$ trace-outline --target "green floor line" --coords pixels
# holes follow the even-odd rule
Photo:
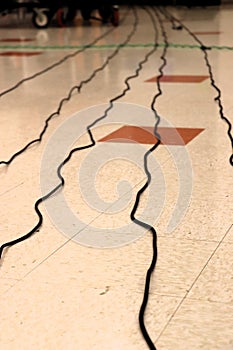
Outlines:
[[[20,49],[33,50],[60,50],[79,49],[83,49],[84,47],[88,47],[91,49],[110,49],[115,48],[119,45],[115,44],[105,44],[101,45],[95,45],[91,46],[85,45],[53,45],[49,46],[29,45],[0,45],[0,50],[16,50]],[[198,45],[181,44],[169,43],[169,47],[173,48],[192,49],[200,49],[200,46]],[[152,43],[142,44],[138,43],[140,44],[130,44],[124,45],[124,47],[129,48],[145,48],[154,46],[154,44]],[[233,50],[233,46],[223,46],[211,45],[213,46],[208,46],[209,48],[217,50]],[[163,44],[158,44],[158,47],[162,47],[165,45]]]

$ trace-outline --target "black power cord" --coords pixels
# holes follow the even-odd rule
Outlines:
[[[155,106],[156,100],[162,93],[160,85],[160,81],[163,75],[163,70],[166,64],[166,54],[168,45],[166,32],[164,30],[162,22],[157,10],[154,9],[155,15],[159,22],[165,45],[161,56],[162,64],[158,69],[160,74],[157,78],[157,83],[158,93],[153,98],[151,104],[151,108],[154,113],[156,121],[154,128],[154,134],[158,141],[148,150],[144,156],[144,167],[147,177],[147,181],[137,194],[134,206],[130,215],[132,221],[137,224],[150,231],[153,237],[153,256],[150,267],[147,272],[143,299],[139,314],[139,323],[144,339],[151,350],[157,350],[151,339],[146,329],[144,321],[144,316],[149,296],[150,283],[151,277],[156,265],[157,259],[157,234],[154,228],[146,223],[134,218],[139,205],[141,196],[151,183],[151,174],[148,168],[148,158],[153,151],[158,147],[161,142],[160,136],[157,130],[160,118],[156,111]],[[60,183],[45,195],[36,201],[34,207],[39,219],[36,225],[26,234],[14,240],[4,243],[0,248],[0,259],[2,258],[3,250],[21,242],[31,237],[43,224],[43,216],[39,208],[40,204],[52,196],[65,185],[65,181],[61,173],[64,166],[68,163],[75,152],[93,147],[96,143],[91,130],[95,125],[108,116],[109,111],[114,107],[114,103],[125,95],[131,88],[129,84],[129,81],[139,76],[139,72],[142,70],[144,63],[146,63],[151,55],[155,52],[158,46],[158,33],[155,18],[147,8],[146,10],[150,17],[155,31],[155,42],[153,47],[145,56],[143,60],[139,62],[134,74],[126,78],[124,82],[126,86],[123,92],[109,101],[109,105],[102,116],[96,119],[94,122],[87,126],[87,132],[90,138],[91,143],[90,144],[72,149],[66,158],[57,168],[57,175],[60,181]],[[125,41],[126,44],[135,32],[138,24],[138,16],[136,10],[134,9],[135,20],[132,32],[130,33]],[[90,80],[86,79],[80,86],[86,82]],[[109,60],[109,57],[105,63],[105,66]],[[91,75],[95,77],[95,72]],[[70,95],[71,95],[73,90],[71,90]],[[119,50],[120,46],[116,51]]]
[[[44,135],[49,125],[50,120],[56,116],[60,115],[61,110],[65,102],[68,102],[71,98],[74,92],[77,91],[80,93],[82,88],[85,84],[87,84],[92,81],[96,74],[104,70],[106,67],[110,62],[119,52],[121,48],[122,48],[128,43],[129,39],[128,38],[121,43],[122,44],[117,45],[116,49],[107,57],[102,65],[95,69],[89,77],[79,83],[79,85],[76,85],[71,88],[66,97],[65,97],[59,102],[57,110],[48,116],[44,123],[44,126],[38,138],[34,139],[29,142],[22,148],[18,151],[13,154],[8,160],[0,160],[0,164],[6,165],[10,165],[13,161],[16,158],[23,153],[31,146],[34,144],[41,142]],[[128,11],[122,20],[123,21],[125,20],[128,15],[129,11]],[[78,53],[82,52],[84,50],[79,50]],[[103,37],[102,35],[101,38]]]
[[[95,120],[94,122],[87,126],[87,132],[90,138],[90,144],[72,149],[68,155],[61,164],[57,167],[57,175],[60,181],[60,183],[46,194],[35,202],[34,209],[37,214],[39,219],[37,223],[29,232],[22,236],[14,240],[5,243],[1,245],[0,250],[0,259],[2,258],[2,254],[4,249],[10,247],[23,241],[31,237],[42,225],[43,221],[43,217],[40,211],[39,207],[42,202],[46,200],[52,196],[60,189],[65,185],[65,181],[61,173],[63,168],[65,164],[69,162],[73,154],[76,152],[93,147],[96,143],[92,134],[91,129],[99,122],[107,117],[110,110],[114,107],[114,103],[123,97],[131,88],[129,84],[129,81],[139,76],[139,72],[142,70],[143,66],[148,60],[151,55],[156,51],[157,47],[157,41],[153,48],[145,55],[144,59],[139,62],[134,74],[127,77],[124,81],[124,83],[126,86],[120,94],[113,98],[109,101],[109,105],[106,109],[103,115]],[[138,24],[138,18],[137,11],[133,8],[135,19],[133,29],[129,35],[128,34],[127,40],[129,41],[132,36],[136,31]]]
[[[185,29],[190,36],[200,45],[200,50],[202,50],[203,51],[205,63],[207,67],[209,75],[211,85],[215,90],[217,92],[217,96],[213,99],[218,102],[219,112],[220,117],[227,125],[227,134],[229,138],[231,145],[232,150],[229,158],[229,162],[232,167],[233,165],[233,137],[231,131],[232,133],[232,125],[229,119],[225,116],[224,111],[223,104],[221,98],[221,91],[219,87],[217,86],[214,78],[213,69],[209,59],[208,53],[207,51],[211,49],[211,48],[203,44],[203,42],[181,21],[172,15],[166,10],[160,8],[160,11],[164,14],[166,18],[170,20],[173,26],[175,22],[179,23],[179,27],[180,26]]]
[[[147,305],[148,304],[150,287],[151,278],[156,266],[158,254],[157,243],[157,233],[154,227],[144,222],[139,220],[135,217],[140,201],[142,195],[146,190],[149,186],[151,182],[151,174],[148,167],[148,159],[152,152],[159,146],[161,142],[161,138],[158,132],[158,126],[160,122],[160,118],[155,108],[155,105],[158,97],[162,95],[162,89],[161,91],[160,81],[164,74],[163,71],[167,63],[166,56],[168,45],[167,35],[164,29],[162,21],[157,10],[154,8],[155,15],[159,23],[164,42],[164,46],[163,51],[161,57],[162,63],[158,70],[160,74],[158,75],[157,80],[157,84],[158,92],[153,98],[151,105],[151,109],[154,114],[156,122],[154,128],[154,134],[158,141],[145,153],[144,158],[144,170],[147,177],[147,181],[146,182],[137,193],[136,198],[130,217],[133,222],[149,231],[152,235],[152,243],[153,253],[151,263],[147,271],[144,289],[144,293],[142,302],[139,313],[139,323],[142,334],[150,350],[157,350],[146,328],[144,318]],[[155,27],[156,25],[154,18],[148,10],[148,12],[150,15]]]
[[[58,166],[57,171],[57,175],[61,182],[54,188],[45,195],[38,199],[35,203],[34,208],[37,214],[39,219],[37,223],[32,230],[31,230],[26,234],[18,238],[8,242],[4,243],[0,248],[0,259],[1,259],[4,248],[10,247],[23,241],[31,237],[41,226],[43,222],[43,217],[39,209],[39,205],[44,201],[51,197],[54,194],[61,188],[65,185],[65,181],[61,174],[62,169],[67,162],[71,159],[73,153],[95,146],[95,141],[92,134],[91,129],[93,126],[101,120],[107,117],[109,110],[113,108],[113,102],[121,98],[130,88],[128,82],[128,80],[132,78],[128,78],[124,81],[127,87],[122,94],[110,100],[110,104],[103,115],[94,122],[91,125],[87,126],[87,131],[90,137],[91,143],[85,146],[80,147],[72,149],[68,155],[62,163]],[[130,41],[130,40],[135,33],[137,29],[138,25],[138,17],[137,13],[135,9],[133,9],[134,15],[134,22],[133,27],[129,34],[124,42],[125,44]]]
[[[137,78],[144,65],[152,54],[157,50],[158,42],[158,32],[154,18],[149,11],[148,11],[155,30],[155,43],[153,47],[138,64],[138,66],[133,75],[127,77],[124,82],[126,86],[121,94],[113,98],[109,101],[109,105],[102,116],[96,119],[94,122],[87,126],[87,132],[90,138],[90,144],[72,149],[68,155],[61,164],[57,167],[57,175],[60,181],[60,183],[45,195],[36,201],[34,207],[39,219],[36,225],[26,234],[14,240],[4,243],[0,248],[0,259],[2,258],[3,250],[21,242],[29,238],[42,226],[43,220],[43,216],[39,208],[40,204],[52,196],[65,185],[65,181],[61,173],[64,166],[68,163],[75,152],[93,147],[96,143],[91,130],[95,125],[108,116],[109,111],[114,107],[114,102],[122,98],[131,88],[129,84],[130,80]],[[150,268],[148,271],[147,286],[149,282],[151,274],[155,265],[157,256],[156,233],[154,229],[148,225],[137,220],[134,216],[135,213],[140,200],[140,194],[148,187],[151,176],[147,167],[147,156],[157,147],[160,142],[160,137],[156,130],[159,120],[159,118],[154,108],[154,104],[157,97],[162,93],[158,82],[159,91],[153,100],[151,107],[158,119],[155,126],[155,134],[158,138],[158,143],[152,147],[145,157],[145,168],[148,178],[148,182],[139,192],[137,196],[134,208],[131,214],[131,219],[136,223],[152,231],[153,237],[154,257]],[[139,319],[143,335],[151,349],[156,349],[152,342],[150,346],[150,338],[144,326],[143,316],[148,298],[148,294],[149,286],[145,291],[144,301],[140,311]],[[138,16],[136,11],[134,8],[135,20],[133,30],[127,38],[128,42],[136,30],[138,25]],[[160,76],[162,76],[162,69],[166,62],[164,57],[166,50],[164,47],[164,54],[161,58],[163,59],[163,65],[159,68]]]

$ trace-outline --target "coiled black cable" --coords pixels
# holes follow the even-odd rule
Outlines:
[[[207,51],[211,49],[208,46],[204,45],[202,41],[181,21],[172,15],[165,9],[160,8],[161,13],[163,13],[168,20],[169,18],[174,28],[175,22],[179,23],[179,27],[180,26],[185,29],[190,36],[200,45],[200,50],[202,50],[204,54],[204,58],[208,71],[211,85],[215,90],[217,92],[217,96],[213,99],[218,102],[219,112],[220,117],[227,125],[227,134],[229,138],[231,145],[232,150],[229,158],[229,162],[232,167],[233,165],[233,137],[231,131],[232,133],[232,125],[230,121],[225,115],[223,105],[221,98],[221,91],[219,87],[217,86],[215,81],[212,67],[210,63],[209,57]]]
[[[40,133],[38,138],[34,139],[29,142],[22,148],[18,151],[13,154],[8,160],[0,160],[0,164],[9,165],[13,162],[13,160],[23,153],[31,146],[34,144],[41,142],[44,135],[49,125],[50,120],[55,117],[59,115],[64,104],[64,103],[69,101],[75,91],[81,92],[82,87],[92,81],[96,74],[104,70],[106,67],[115,56],[119,53],[120,49],[124,47],[127,43],[128,43],[129,39],[128,36],[122,43],[117,45],[116,49],[108,56],[107,57],[102,65],[95,69],[89,77],[83,80],[77,85],[73,86],[68,93],[66,97],[65,97],[59,102],[57,110],[51,114],[47,117],[44,123],[44,127]],[[122,20],[123,22],[126,18],[126,14]],[[128,14],[130,12],[127,12],[127,16]]]
[[[145,153],[144,158],[144,170],[147,177],[147,181],[146,182],[137,193],[135,202],[130,216],[132,221],[136,224],[144,228],[149,231],[152,235],[152,243],[153,253],[151,263],[147,271],[144,289],[144,293],[142,302],[139,313],[139,323],[142,334],[150,350],[157,350],[146,328],[144,319],[146,308],[148,303],[150,287],[151,278],[156,265],[158,255],[157,242],[157,233],[154,227],[140,220],[135,217],[140,201],[141,196],[146,190],[149,186],[151,182],[151,174],[148,167],[148,159],[152,152],[159,146],[161,142],[161,138],[158,132],[158,126],[160,122],[160,118],[155,108],[156,101],[159,96],[162,95],[162,89],[161,91],[160,81],[164,74],[163,71],[167,63],[166,59],[166,55],[168,46],[167,35],[164,29],[163,24],[157,10],[154,7],[154,12],[157,19],[159,23],[164,42],[164,46],[163,51],[161,57],[162,63],[158,70],[160,74],[158,75],[157,80],[157,84],[158,92],[153,98],[151,105],[151,109],[153,112],[156,120],[154,128],[154,134],[157,138],[157,142]],[[153,16],[150,14],[155,27],[156,24]]]
[[[99,36],[91,42],[88,44],[84,45],[84,47],[80,49],[75,51],[72,53],[65,56],[61,59],[51,65],[36,73],[28,77],[24,78],[11,87],[1,92],[0,93],[0,97],[2,97],[7,94],[13,91],[26,82],[34,79],[37,77],[42,75],[59,66],[69,59],[74,57],[82,53],[86,50],[90,48],[117,28],[113,27],[108,30]],[[120,22],[122,23],[128,15],[130,8],[129,8]]]

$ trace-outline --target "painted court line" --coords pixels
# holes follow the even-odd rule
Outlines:
[[[32,45],[0,45],[0,50],[12,49],[16,50],[20,49],[41,50],[60,50],[81,49],[87,47],[90,49],[110,49],[115,48],[119,45],[117,44],[105,44],[101,45],[95,45],[88,47],[90,46],[82,45],[54,45],[50,46]],[[191,49],[201,49],[200,45],[178,44],[169,43],[168,47],[172,48]],[[123,47],[127,48],[142,48],[153,47],[155,43],[138,43],[136,44],[128,44]],[[226,46],[212,45],[207,47],[211,48],[209,49],[224,50],[233,50],[233,46]],[[160,43],[162,44],[158,44],[158,47],[164,47],[164,44]]]

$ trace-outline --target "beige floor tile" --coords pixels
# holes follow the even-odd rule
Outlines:
[[[192,200],[183,220],[179,226],[170,234],[175,237],[179,237],[190,238],[196,240],[202,240],[217,241],[221,240],[231,224],[232,221],[230,216],[231,212],[229,205],[230,200],[226,202],[226,206],[220,207],[216,202],[216,206],[211,206],[210,201],[202,201]],[[159,220],[158,225],[158,230],[162,233],[167,232],[167,227],[170,216],[165,216]],[[223,216],[226,219],[222,220]]]
[[[207,350],[211,349],[216,350],[223,350],[221,349],[231,350],[233,346],[233,335],[232,328],[233,322],[232,318],[233,312],[233,304],[226,304],[203,301],[197,301],[188,299],[184,302],[179,310],[175,315],[157,342],[158,349],[166,349],[168,350],[176,348],[180,350],[188,349]]]
[[[191,286],[199,272],[205,264],[213,249],[215,244],[210,242],[193,241],[177,239],[171,239],[167,237],[159,237],[158,242],[158,262],[156,271],[152,279],[151,292],[183,296]]]
[[[101,138],[123,125],[154,126],[155,120],[153,113],[148,113],[152,99],[157,90],[157,84],[144,82],[159,74],[163,46],[159,48],[143,67],[140,76],[130,81],[131,88],[108,115],[93,131],[97,143],[96,147],[75,155],[62,171],[66,181],[65,189],[41,207],[44,217],[43,227],[30,239],[5,251],[1,265],[0,290],[1,327],[0,348],[4,350],[33,349],[135,350],[147,349],[139,330],[137,318],[142,297],[146,272],[152,255],[150,234],[130,221],[130,214],[137,189],[141,187],[146,178],[142,168],[143,155],[149,146],[97,142]],[[232,202],[232,170],[228,162],[231,151],[225,123],[221,120],[215,99],[216,94],[208,79],[199,84],[161,83],[163,93],[158,99],[155,106],[162,119],[161,126],[205,128],[183,151],[190,159],[190,164],[184,161],[179,162],[180,148],[159,147],[149,160],[149,166],[152,176],[151,186],[143,196],[136,216],[154,225],[158,232],[158,264],[152,279],[146,322],[153,341],[162,333],[158,341],[158,349],[233,350],[232,325]],[[26,233],[35,225],[37,218],[33,208],[35,200],[40,196],[42,181],[46,191],[58,183],[56,168],[72,147],[89,143],[86,127],[104,113],[109,99],[118,95],[125,87],[124,79],[135,72],[139,62],[152,47],[142,47],[153,43],[154,33],[145,11],[139,9],[139,27],[129,43],[138,47],[124,47],[104,70],[63,105],[60,115],[52,120],[41,144],[31,147],[8,167],[0,166],[0,197],[1,201],[0,240],[4,242]],[[95,68],[100,67],[114,49],[94,47],[67,61],[60,66],[20,86],[17,90],[1,97],[0,112],[0,160],[5,160],[32,139],[38,137],[46,118],[58,108],[59,101],[68,94],[72,86],[89,77]],[[0,20],[1,38],[33,38],[31,45],[46,46],[41,55],[28,57],[0,56],[0,93],[23,78],[41,70],[76,49],[65,49],[63,45],[80,45],[89,43],[109,28],[93,21],[91,26],[84,26],[78,17],[73,26],[58,28],[55,20],[48,29],[39,31],[33,27],[28,15],[24,24],[13,14],[11,23],[8,15]],[[226,6],[189,9],[185,7],[168,8],[194,31],[219,31],[218,35],[199,36],[206,45],[232,45],[232,6]],[[233,123],[232,80],[232,50],[212,48],[208,53],[216,82],[221,90],[225,114]],[[181,47],[169,47],[165,75],[208,75],[203,58],[203,52],[197,48]],[[133,18],[132,13],[123,24],[96,44],[109,45],[121,43],[132,28]],[[170,23],[164,22],[170,44],[197,45],[185,30],[172,30]],[[184,212],[183,220],[178,222],[172,233],[168,235],[168,225],[176,207]],[[185,185],[190,186],[190,167],[193,173],[192,192],[183,190],[178,174]],[[200,273],[200,277],[177,312],[177,307]],[[0,51],[13,50],[15,43],[8,43],[8,49],[0,42]],[[224,236],[223,242],[202,272],[203,268]],[[121,17],[126,9],[122,6],[120,11]],[[179,193],[183,202],[176,201]],[[164,41],[160,33],[159,44]],[[62,210],[65,203],[69,211]]]
[[[26,273],[30,271],[39,263],[40,263],[55,250],[67,241],[65,237],[57,231],[55,227],[50,223],[48,219],[45,219],[43,227],[39,232],[37,232],[29,239],[4,251],[2,260],[1,269],[1,277],[15,279],[19,279],[23,277]],[[17,238],[27,232],[20,232],[16,236],[16,233],[11,239]]]
[[[152,257],[151,238],[149,234],[131,244],[115,249],[98,249],[83,247],[75,243],[70,242],[56,251],[41,265],[39,261],[35,263],[33,274],[37,275],[39,273],[41,281],[45,282],[49,281],[53,283],[57,282],[62,283],[65,275],[69,281],[75,280],[80,281],[80,285],[86,286],[92,288],[98,287],[104,289],[106,286],[127,288],[138,293],[142,293],[144,289],[145,276]],[[174,239],[167,237],[159,237],[158,242],[158,249],[159,253],[157,267],[152,279],[151,290],[152,294],[170,295],[182,297],[191,286],[199,272],[204,266],[215,247],[217,243],[209,242]],[[85,233],[88,234],[88,228]]]
[[[1,299],[1,323],[6,331],[1,335],[1,348],[5,350],[21,347],[25,349],[49,349],[55,347],[59,349],[74,349],[78,348],[87,349],[117,349],[121,348],[134,349],[140,349],[146,347],[138,326],[137,316],[141,301],[141,295],[127,288],[98,288],[83,286],[77,281],[69,281],[63,278],[63,283],[55,282],[42,282],[32,283],[31,276],[19,283]],[[153,338],[161,331],[180,299],[155,295],[150,299],[146,321]]]
[[[227,234],[224,240],[224,242],[231,242],[232,244],[233,240],[233,227],[231,224],[231,226],[228,233]]]
[[[232,305],[233,299],[233,279],[231,273],[233,265],[232,252],[232,243],[222,243],[213,256],[198,279],[190,293],[190,298],[191,298],[209,301],[231,303]]]
[[[3,294],[16,284],[19,280],[15,279],[5,278],[1,278],[0,281],[0,294]]]

